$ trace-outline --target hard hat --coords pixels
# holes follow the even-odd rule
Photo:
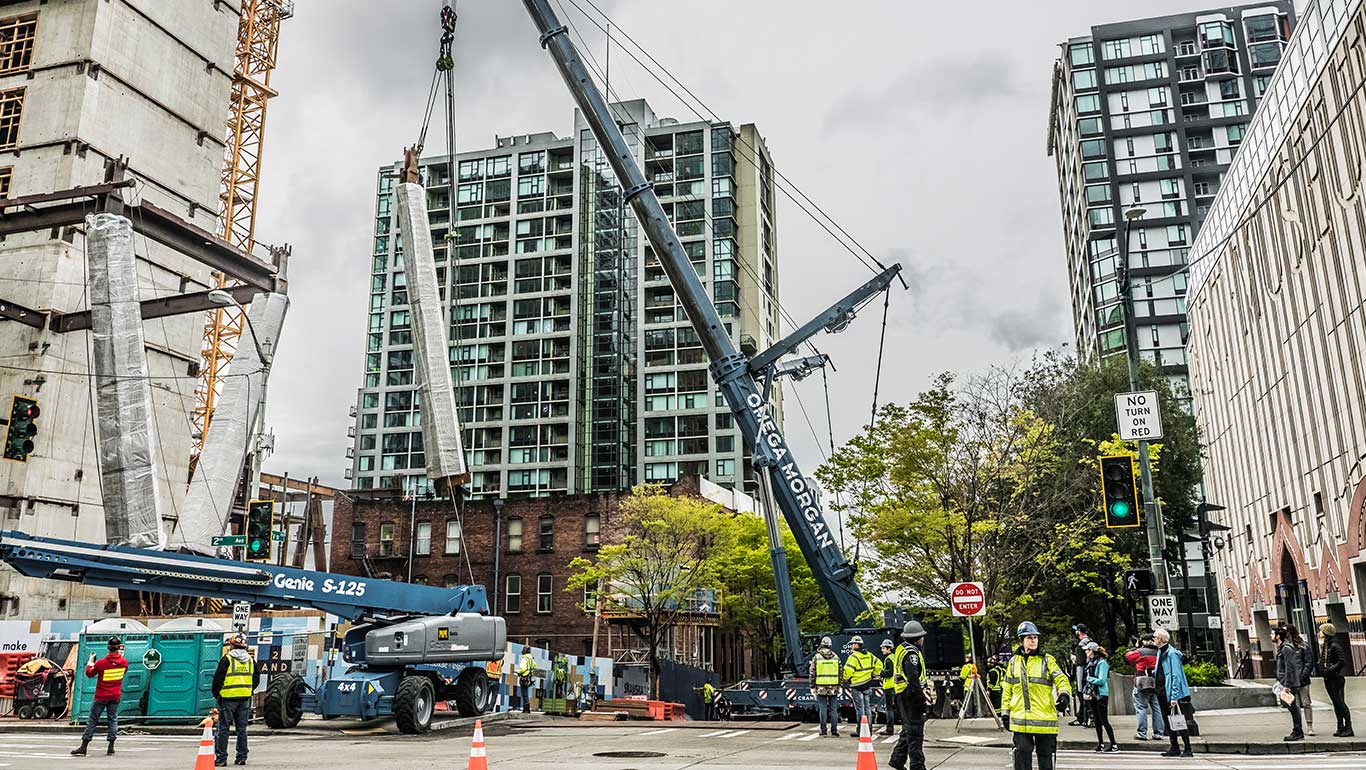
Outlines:
[[[864,645],[864,640],[860,635],[856,635],[851,638],[850,643],[855,644]]]
[[[242,633],[237,633],[230,637],[228,641],[228,644],[233,647],[239,647],[244,648],[248,645],[245,637]]]
[[[1031,635],[1038,636],[1040,633],[1036,625],[1030,621],[1025,621],[1020,624],[1017,631],[1017,636],[1022,637]]]
[[[827,636],[823,636],[820,641],[820,647],[831,647],[832,643],[831,637]]]
[[[882,648],[889,648],[894,647],[894,643],[889,639],[883,639],[880,646]]]
[[[919,621],[911,620],[904,625],[901,635],[902,638],[909,639],[914,639],[926,636],[927,632]]]

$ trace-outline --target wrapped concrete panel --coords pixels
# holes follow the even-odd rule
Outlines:
[[[398,226],[405,248],[405,267],[411,314],[415,364],[428,478],[434,481],[444,480],[451,485],[461,484],[469,479],[456,408],[454,388],[450,372],[450,347],[437,278],[424,188],[418,184],[404,183],[397,186]]]
[[[252,340],[252,329],[258,335],[261,347],[270,356],[275,350],[289,304],[284,294],[259,294],[247,308],[250,325],[245,325],[225,378],[222,393],[218,399],[188,491],[178,527],[169,540],[173,547],[207,555],[218,555],[219,550],[211,546],[211,538],[225,534],[233,501],[258,418],[268,370]]]
[[[151,390],[139,300],[139,291],[131,222],[125,217],[102,213],[87,217],[87,255],[96,396],[96,422],[107,542],[147,548],[162,548],[166,544],[160,509]]]

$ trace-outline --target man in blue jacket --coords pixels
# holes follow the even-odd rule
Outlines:
[[[1193,708],[1191,704],[1191,693],[1184,670],[1182,653],[1170,644],[1170,636],[1167,630],[1159,627],[1153,632],[1154,640],[1158,647],[1155,675],[1158,691],[1159,704],[1164,715],[1173,715],[1178,709],[1188,722],[1193,719]],[[1170,749],[1162,754],[1167,757],[1192,757],[1189,729],[1174,730],[1168,716],[1167,731],[1170,741]],[[1178,735],[1183,743],[1183,749],[1178,749]]]

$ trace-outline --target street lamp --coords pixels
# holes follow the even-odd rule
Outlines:
[[[1132,304],[1133,300],[1129,266],[1129,231],[1131,224],[1146,215],[1148,209],[1137,205],[1125,210],[1119,227],[1120,289],[1131,393],[1139,389],[1139,357],[1137,333]],[[1144,511],[1146,518],[1146,531],[1151,569],[1160,592],[1166,592],[1169,588],[1166,566],[1163,554],[1164,534],[1152,482],[1148,441],[1140,439],[1138,444]]]
[[[261,394],[256,423],[253,427],[252,456],[252,486],[247,495],[248,502],[259,494],[262,469],[262,454],[265,423],[266,391],[269,370],[272,362],[272,356],[268,354],[262,345],[245,307],[228,291],[221,289],[212,289],[207,294],[207,299],[216,306],[236,308],[241,314],[261,362]]]

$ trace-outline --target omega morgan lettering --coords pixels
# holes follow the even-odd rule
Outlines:
[[[771,460],[781,472],[781,482],[786,485],[802,508],[802,515],[817,544],[822,548],[833,546],[834,542],[817,501],[815,494],[792,461],[783,462],[789,453],[786,442],[770,413],[770,408],[758,392],[751,392],[747,398],[749,408],[758,425],[760,441],[764,444]]]

